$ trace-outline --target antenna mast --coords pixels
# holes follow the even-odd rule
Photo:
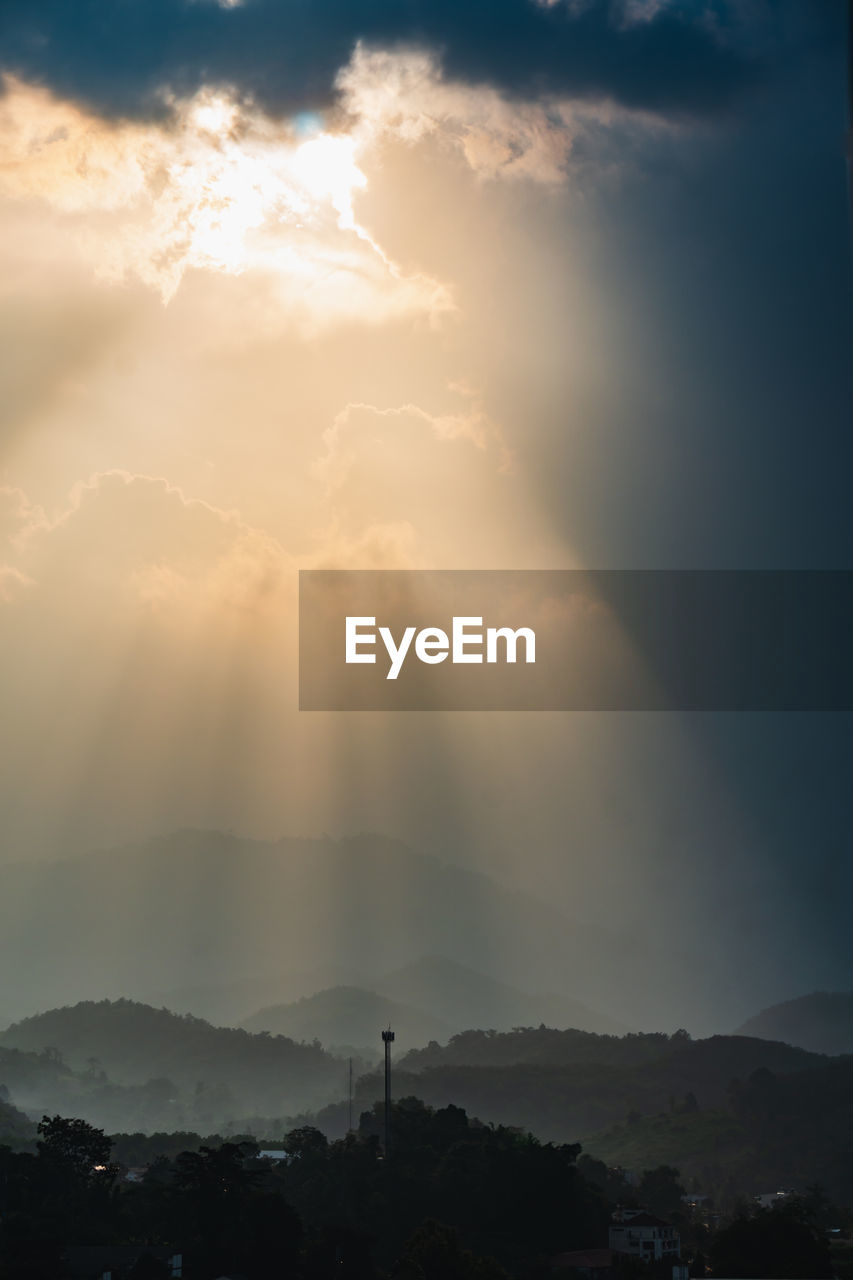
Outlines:
[[[390,1153],[391,1130],[391,1061],[390,1056],[391,1044],[395,1041],[395,1036],[389,1025],[388,1029],[382,1032],[382,1040],[384,1044],[385,1063],[384,1076],[385,1091],[384,1096],[384,1152],[386,1159]]]

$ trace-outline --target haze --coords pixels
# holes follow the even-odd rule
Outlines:
[[[296,709],[296,578],[298,568],[848,568],[853,292],[845,170],[843,5],[806,3],[693,6],[676,0],[494,5],[493,30],[479,13],[436,4],[404,30],[394,5],[325,6],[326,29],[294,32],[268,1],[163,0],[106,49],[88,40],[86,14],[70,30],[61,4],[4,4],[0,22],[4,92],[0,98],[0,616],[2,877],[20,982],[8,1018],[83,997],[162,997],[210,982],[279,981],[288,999],[325,985],[299,972],[368,977],[436,952],[529,992],[561,992],[624,1026],[729,1031],[764,1005],[851,982],[850,737],[847,715],[301,714]],[[178,8],[199,58],[162,37]],[[328,852],[356,836],[373,870]],[[241,839],[276,842],[255,858]]]

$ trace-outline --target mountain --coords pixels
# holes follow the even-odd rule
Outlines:
[[[0,1036],[0,1046],[29,1053],[57,1052],[72,1071],[86,1072],[92,1080],[126,1086],[158,1083],[164,1104],[184,1092],[197,1101],[206,1095],[211,1105],[211,1120],[256,1114],[277,1115],[291,1114],[344,1095],[344,1065],[317,1046],[300,1044],[281,1036],[252,1035],[243,1030],[215,1027],[203,1020],[126,1000],[81,1003],[34,1016],[10,1026]]]
[[[153,1005],[162,992],[198,988],[227,991],[258,975],[270,984],[260,999],[247,1001],[241,1013],[318,991],[294,988],[293,975],[314,973],[391,974],[424,956],[438,955],[470,969],[481,968],[486,957],[493,978],[533,991],[559,989],[571,998],[580,987],[589,1002],[632,1007],[639,1021],[644,1000],[659,1013],[662,987],[655,989],[654,975],[673,971],[687,984],[690,971],[651,954],[637,939],[611,934],[594,921],[570,920],[546,902],[505,887],[488,877],[410,850],[400,842],[377,836],[256,841],[216,832],[182,831],[149,842],[53,862],[0,866],[0,969],[17,977],[0,992],[0,1020],[20,1018],[34,1011],[90,999],[130,997]],[[437,1009],[390,988],[377,992],[450,1021]],[[489,1006],[481,989],[464,1008],[466,1026],[471,1005]],[[632,991],[625,975],[643,972],[643,981]]]
[[[853,992],[814,992],[814,993],[771,1006],[744,1022],[735,1034],[778,1040],[816,1052],[832,1055],[853,1054]]]
[[[292,1003],[301,998],[333,987],[349,985],[368,985],[363,977],[340,965],[229,980],[165,987],[147,996],[149,1003],[181,1013],[190,1013],[218,1025],[229,1026],[243,1025],[249,1010],[260,1010],[275,1005]]]
[[[530,994],[441,956],[426,956],[376,980],[374,987],[385,995],[431,1012],[452,1025],[455,1032],[471,1028],[508,1030],[516,1026],[546,1025],[559,1028],[576,1027],[587,1031],[609,1034],[623,1034],[628,1028],[570,997],[556,994]]]
[[[373,1058],[378,1058],[381,1052],[380,1031],[391,1024],[403,1043],[416,1045],[449,1038],[453,1028],[430,1014],[359,987],[338,986],[288,1004],[274,1005],[258,1011],[241,1024],[249,1032],[267,1031],[306,1041],[319,1040],[327,1047],[350,1046],[368,1050]]]
[[[446,1047],[434,1046],[404,1055],[394,1071],[394,1096],[414,1095],[434,1106],[459,1105],[484,1121],[525,1127],[544,1140],[575,1141],[624,1121],[629,1113],[645,1115],[668,1111],[691,1095],[703,1109],[727,1105],[733,1081],[747,1081],[755,1072],[764,1071],[780,1077],[828,1062],[824,1057],[784,1044],[749,1038],[717,1036],[693,1042],[686,1033],[633,1035],[621,1038],[533,1028],[509,1034],[472,1032],[453,1038]],[[368,1074],[358,1083],[357,1098],[365,1103],[378,1093],[377,1077]]]

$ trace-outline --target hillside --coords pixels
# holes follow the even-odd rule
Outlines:
[[[729,1109],[710,1109],[691,1112],[681,1109],[637,1117],[597,1134],[587,1135],[583,1148],[591,1157],[604,1161],[608,1166],[636,1170],[667,1165],[678,1168],[684,1179],[698,1178],[703,1187],[716,1187],[733,1173],[742,1175],[749,1135],[737,1117]]]
[[[462,1066],[500,1067],[524,1063],[545,1065],[594,1064],[598,1063],[616,1066],[638,1066],[670,1053],[673,1043],[684,1043],[663,1033],[630,1033],[625,1036],[603,1035],[574,1028],[561,1030],[541,1025],[537,1027],[515,1027],[512,1031],[470,1030],[455,1034],[446,1045],[434,1044],[407,1052],[399,1062],[403,1069],[417,1071],[433,1067]]]
[[[391,1024],[402,1043],[419,1045],[436,1039],[447,1040],[453,1028],[437,1018],[414,1007],[357,987],[338,986],[288,1004],[274,1005],[259,1011],[243,1021],[243,1029],[252,1032],[265,1031],[307,1041],[318,1040],[328,1047],[349,1046],[365,1049],[378,1059],[381,1051],[380,1030]]]
[[[832,1055],[853,1054],[853,992],[817,992],[769,1007],[749,1019],[738,1028],[736,1034],[779,1040],[816,1052]]]
[[[702,1108],[726,1106],[732,1080],[745,1080],[761,1068],[780,1076],[826,1062],[824,1058],[786,1045],[741,1037],[714,1037],[693,1042],[686,1035],[617,1038],[585,1037],[579,1033],[556,1039],[546,1028],[512,1034],[454,1038],[446,1050],[434,1049],[406,1056],[395,1072],[395,1095],[414,1094],[433,1106],[447,1106],[451,1101],[486,1121],[526,1127],[545,1140],[574,1141],[624,1121],[629,1112],[644,1115],[667,1111],[691,1093]],[[478,1065],[440,1060],[459,1054],[459,1042],[477,1045]],[[367,1076],[359,1083],[359,1094],[365,1101],[376,1093],[377,1081]],[[487,1066],[483,1059],[498,1063],[509,1042],[516,1061]],[[542,1045],[550,1046],[551,1060],[536,1059]],[[556,1046],[563,1045],[564,1061],[556,1060]],[[412,1070],[412,1063],[432,1062]]]
[[[97,1079],[102,1071],[110,1083],[125,1086],[142,1086],[160,1080],[166,1101],[177,1092],[207,1093],[216,1099],[215,1113],[229,1118],[250,1113],[284,1114],[323,1104],[344,1092],[343,1064],[315,1045],[298,1044],[282,1036],[252,1035],[243,1030],[215,1027],[200,1019],[156,1009],[130,1000],[83,1002],[25,1019],[0,1034],[0,1046],[37,1053],[48,1047],[59,1052],[69,1068]]]
[[[679,1071],[712,1087],[719,1077],[732,1078],[749,1074],[759,1066],[766,1066],[778,1072],[794,1071],[820,1060],[819,1056],[786,1044],[734,1036],[717,1036],[694,1041],[683,1030],[670,1035],[661,1032],[631,1033],[624,1036],[601,1035],[576,1029],[560,1030],[543,1026],[517,1028],[508,1033],[469,1031],[453,1036],[446,1046],[434,1045],[410,1052],[399,1063],[406,1070],[418,1071],[431,1068],[470,1067],[503,1067],[517,1064],[546,1065],[601,1065],[630,1069],[665,1062],[668,1070]]]
[[[762,1069],[732,1088],[725,1108],[693,1111],[677,1110],[636,1118],[585,1139],[587,1153],[609,1164],[635,1169],[663,1164],[676,1166],[687,1179],[697,1178],[706,1192],[718,1195],[734,1189],[750,1194],[787,1185],[803,1191],[811,1185],[820,1184],[839,1202],[849,1204],[853,1198],[853,1061],[842,1059],[781,1076]]]

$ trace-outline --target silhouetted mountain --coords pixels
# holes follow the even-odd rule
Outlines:
[[[468,1033],[452,1039],[446,1048],[435,1046],[408,1054],[396,1067],[394,1085],[396,1096],[415,1095],[432,1105],[445,1106],[452,1101],[485,1121],[523,1126],[547,1140],[574,1141],[623,1120],[630,1111],[640,1115],[667,1111],[674,1102],[692,1094],[703,1108],[725,1105],[732,1080],[745,1080],[761,1068],[780,1075],[827,1062],[823,1057],[783,1044],[742,1037],[713,1037],[692,1042],[687,1034],[610,1037],[573,1032],[560,1033],[543,1028],[503,1034]],[[359,1082],[358,1094],[365,1102],[377,1093],[378,1082],[368,1075]]]
[[[318,971],[354,974],[356,985],[366,985],[365,976],[390,972],[434,954],[531,991],[560,991],[565,1001],[582,988],[585,999],[613,1009],[631,1009],[632,1022],[661,1007],[670,981],[687,991],[697,979],[688,966],[632,937],[611,933],[589,919],[571,920],[542,900],[503,887],[488,877],[413,852],[400,842],[373,835],[337,841],[327,838],[259,842],[216,832],[184,831],[143,844],[48,864],[17,864],[0,868],[0,969],[16,971],[16,984],[0,991],[0,1018],[21,1018],[32,1011],[94,998],[132,997],[149,1003],[179,989],[233,990],[234,984],[259,977],[265,982]],[[263,1005],[288,1001],[321,988],[282,991],[274,987],[242,1005],[242,1018]],[[407,994],[401,999],[452,1023],[449,1017]],[[642,974],[633,991],[625,976]],[[496,946],[497,939],[512,939],[511,947]],[[379,993],[400,999],[390,988]]]
[[[240,1026],[253,1011],[281,1004],[290,1004],[297,1000],[337,986],[348,985],[367,986],[362,976],[341,965],[254,977],[165,988],[150,995],[146,1002],[181,1013],[190,1013],[220,1026]]]
[[[446,1040],[451,1033],[451,1027],[428,1013],[369,991],[349,986],[339,986],[289,1004],[276,1005],[260,1010],[241,1024],[249,1032],[265,1031],[286,1035],[297,1040],[320,1040],[326,1047],[353,1046],[367,1050],[377,1059],[381,1050],[380,1031],[391,1023],[402,1042],[409,1044],[425,1044],[434,1039]]]
[[[778,1040],[816,1052],[833,1055],[853,1054],[853,992],[814,992],[814,993],[771,1006],[744,1022],[735,1034]]]
[[[669,1055],[675,1046],[691,1042],[685,1033],[672,1037],[664,1033],[630,1033],[624,1036],[603,1035],[576,1029],[560,1030],[539,1025],[535,1027],[517,1027],[509,1032],[470,1030],[454,1035],[445,1046],[434,1044],[407,1052],[399,1061],[404,1070],[422,1070],[434,1067],[455,1066],[504,1067],[523,1063],[545,1065],[564,1065],[598,1063],[610,1066],[636,1067]]]
[[[426,956],[378,979],[374,984],[377,990],[393,998],[425,1009],[451,1024],[455,1031],[471,1028],[507,1030],[517,1026],[545,1025],[558,1028],[575,1027],[593,1032],[622,1034],[629,1029],[568,996],[553,994],[531,994],[482,974],[442,956]]]
[[[210,1105],[200,1118],[215,1122],[248,1114],[284,1115],[322,1104],[344,1093],[343,1064],[316,1046],[300,1044],[281,1036],[252,1035],[242,1030],[214,1027],[202,1020],[126,1000],[82,1003],[31,1017],[13,1025],[0,1035],[0,1045],[34,1053],[49,1047],[59,1051],[69,1068],[87,1072],[95,1082],[102,1071],[113,1085],[143,1085],[159,1081],[164,1104],[188,1091],[196,1104],[207,1096]]]

